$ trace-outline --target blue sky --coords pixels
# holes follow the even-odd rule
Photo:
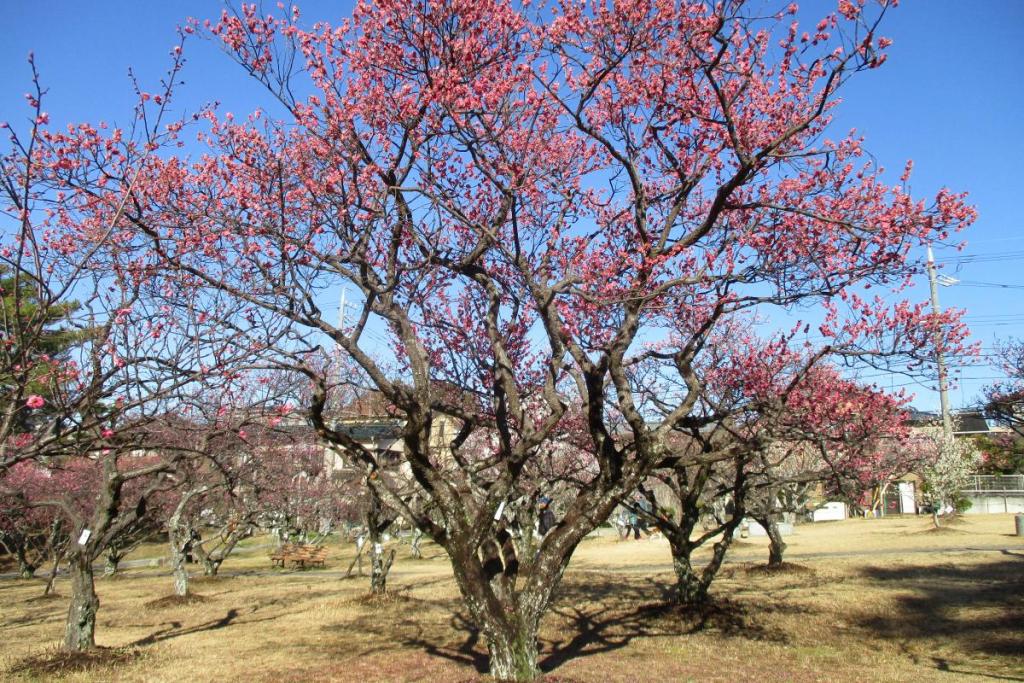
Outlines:
[[[946,272],[963,283],[941,290],[942,305],[966,308],[974,337],[988,354],[997,340],[1024,335],[1024,312],[1018,304],[1024,294],[1024,214],[1020,207],[1024,189],[1020,165],[1024,159],[1024,137],[1019,132],[1024,106],[1024,40],[1024,3],[1013,0],[905,0],[888,17],[881,33],[895,39],[885,66],[850,81],[834,124],[839,131],[855,127],[867,137],[866,148],[897,175],[908,157],[916,162],[911,187],[918,196],[929,196],[942,187],[968,191],[980,214],[976,225],[962,236],[969,244],[963,253],[940,247],[936,253]],[[152,90],[169,63],[168,53],[176,41],[175,26],[187,17],[215,18],[223,5],[216,0],[192,0],[172,2],[46,0],[41,2],[16,1],[6,4],[5,40],[0,43],[0,120],[22,121],[27,114],[22,95],[30,86],[26,55],[32,50],[49,92],[46,107],[55,125],[74,120],[118,122],[134,103],[127,75],[129,65]],[[218,100],[226,111],[243,112],[268,104],[267,96],[209,42],[193,39],[187,48],[186,87],[178,95],[178,109],[194,109],[199,103]],[[987,356],[960,370],[964,379],[951,396],[954,407],[973,403],[983,385],[999,375]],[[340,19],[350,11],[351,1],[301,2],[305,21]],[[918,408],[935,409],[938,396],[926,386],[912,385]],[[803,13],[818,14],[834,6],[834,2],[801,2]],[[883,387],[904,385],[906,378],[871,377]],[[927,297],[924,282],[912,294]]]

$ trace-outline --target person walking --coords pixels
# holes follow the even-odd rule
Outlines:
[[[638,492],[634,501],[635,511],[633,515],[634,521],[635,539],[640,541],[641,535],[641,531],[650,538],[652,534],[648,524],[648,517],[651,515],[653,508],[649,500]]]
[[[634,535],[635,540],[640,540],[640,535],[641,523],[636,508],[630,507],[628,515],[628,524],[626,537],[628,540],[631,530]]]

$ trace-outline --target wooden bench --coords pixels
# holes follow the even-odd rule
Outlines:
[[[274,566],[279,566],[284,567],[286,562],[296,550],[296,546],[293,544],[286,544],[269,555]]]
[[[283,567],[290,562],[297,568],[304,569],[310,566],[325,567],[327,550],[322,546],[295,544],[287,544],[269,556],[274,565]]]
[[[326,549],[320,546],[302,546],[290,558],[297,568],[305,568],[308,566],[315,566],[324,567],[326,558]]]

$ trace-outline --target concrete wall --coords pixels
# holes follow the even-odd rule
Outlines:
[[[747,518],[745,522],[747,526],[748,535],[751,537],[767,537],[767,532],[759,523],[754,520]],[[777,525],[781,536],[787,536],[792,535],[794,528],[792,524],[785,522],[779,522]],[[737,532],[742,531],[739,528]]]
[[[997,493],[983,494],[972,493],[964,495],[972,504],[970,508],[966,510],[964,514],[1016,513],[1024,513],[1024,494],[1014,493],[1001,494]]]

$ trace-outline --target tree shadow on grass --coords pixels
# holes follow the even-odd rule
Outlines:
[[[251,616],[260,610],[277,604],[277,600],[266,603],[257,603],[249,607],[243,616],[239,608],[228,609],[224,616],[192,626],[183,628],[183,621],[174,620],[165,622],[166,626],[130,644],[134,647],[149,645],[179,637],[203,632],[220,630],[234,624],[249,624],[275,621],[286,616],[288,613],[279,613],[257,618]],[[240,621],[239,616],[245,617]],[[294,606],[294,602],[289,603]]]
[[[707,603],[698,607],[682,607],[674,603],[675,584],[649,577],[626,582],[618,578],[590,576],[585,580],[575,579],[564,583],[548,616],[549,627],[541,633],[542,670],[551,671],[573,659],[614,651],[625,647],[638,638],[675,638],[702,632],[714,633],[723,637],[782,643],[788,642],[786,633],[769,627],[759,618],[761,612],[784,611],[806,611],[806,608],[781,604],[755,605],[713,594]]]
[[[862,618],[859,625],[883,637],[901,641],[907,654],[916,660],[923,659],[909,646],[916,640],[944,641],[969,656],[991,657],[1020,665],[1020,656],[1024,651],[1024,563],[1014,552],[1004,551],[1014,559],[972,564],[919,565],[888,567],[867,567],[862,570],[864,577],[908,592],[895,597],[896,608],[885,614],[873,613]],[[929,656],[930,663],[940,670],[954,671],[955,664],[939,656]],[[1024,676],[1024,665],[1019,672]]]
[[[727,598],[718,598],[699,609],[683,609],[672,603],[674,585],[651,578],[609,577],[590,573],[568,579],[563,583],[542,625],[538,643],[541,670],[548,674],[574,659],[615,651],[628,646],[637,638],[673,638],[704,631],[714,632],[723,636],[784,643],[786,635],[762,625],[758,617],[762,606],[753,607]],[[482,674],[488,672],[488,656],[482,635],[469,618],[459,599],[429,600],[410,598],[378,612],[369,612],[343,627],[368,638],[358,656],[371,656],[402,648],[416,648],[436,657],[469,667]],[[439,616],[446,613],[448,618],[431,618],[431,614]]]
[[[186,628],[182,628],[182,621],[172,621],[164,628],[131,643],[133,647],[148,645],[180,636],[202,632],[218,630],[227,627],[239,616],[239,610],[232,608],[221,618]]]

